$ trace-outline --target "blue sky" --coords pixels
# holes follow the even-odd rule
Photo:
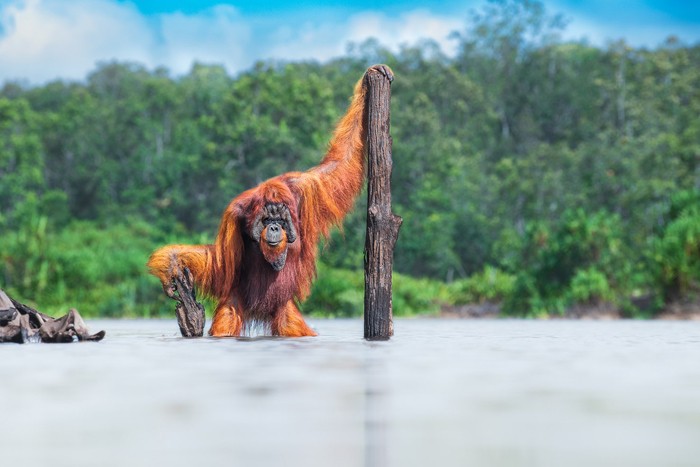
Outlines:
[[[280,1],[150,0],[0,0],[0,82],[11,78],[39,84],[54,79],[82,79],[100,61],[118,60],[139,62],[149,67],[166,66],[176,75],[188,72],[194,61],[223,64],[232,75],[248,68],[258,59],[300,60],[305,59],[325,60],[344,54],[348,44],[373,37],[392,49],[426,38],[436,40],[447,54],[453,52],[454,42],[449,39],[450,32],[468,27],[469,11],[482,5],[484,0],[443,1],[387,0],[329,4],[314,0]],[[670,35],[675,35],[688,44],[700,43],[700,2],[696,0],[543,0],[549,13],[562,13],[569,21],[564,38],[575,40],[586,38],[590,43],[604,45],[607,41],[623,38],[632,45],[654,47]]]

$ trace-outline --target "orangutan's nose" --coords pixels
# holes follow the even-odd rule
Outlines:
[[[268,225],[265,239],[269,245],[275,245],[279,243],[282,239],[282,228],[277,224],[272,224]]]

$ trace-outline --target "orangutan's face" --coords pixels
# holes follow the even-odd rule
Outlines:
[[[256,219],[252,229],[251,236],[259,245],[261,251],[266,260],[272,267],[276,271],[280,271],[284,266],[286,262],[288,244],[296,242],[297,233],[288,208],[285,204],[279,203],[269,203],[262,210],[260,214]]]

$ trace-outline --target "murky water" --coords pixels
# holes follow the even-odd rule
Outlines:
[[[195,465],[352,466],[700,466],[700,322],[633,322],[397,320],[395,339],[380,344],[363,341],[361,321],[311,321],[321,336],[302,339],[181,339],[174,321],[88,321],[92,330],[107,329],[104,342],[66,345],[0,345],[0,465],[191,466]]]

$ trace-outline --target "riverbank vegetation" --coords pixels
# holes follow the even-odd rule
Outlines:
[[[171,242],[212,242],[223,207],[239,192],[277,174],[310,167],[319,161],[336,119],[343,112],[354,83],[370,64],[385,62],[396,72],[392,103],[394,210],[405,219],[395,253],[394,307],[396,314],[437,313],[440,307],[492,303],[508,316],[565,315],[572,307],[605,305],[631,317],[652,317],[675,304],[697,303],[700,277],[700,45],[683,44],[672,38],[652,49],[636,48],[620,40],[601,46],[563,40],[564,20],[548,14],[538,2],[507,1],[490,4],[468,21],[469,28],[454,34],[458,52],[448,56],[430,41],[392,53],[374,41],[353,45],[345,56],[325,63],[264,62],[234,77],[218,65],[195,64],[185,76],[172,76],[166,69],[149,70],[136,63],[102,63],[82,82],[55,81],[37,87],[9,81],[0,88],[0,287],[19,299],[41,304],[42,310],[61,312],[74,305],[86,316],[149,316],[173,314],[156,280],[146,274],[144,263],[154,247]],[[316,315],[347,316],[361,314],[365,199],[361,196],[356,209],[324,249],[318,281],[303,311]]]

